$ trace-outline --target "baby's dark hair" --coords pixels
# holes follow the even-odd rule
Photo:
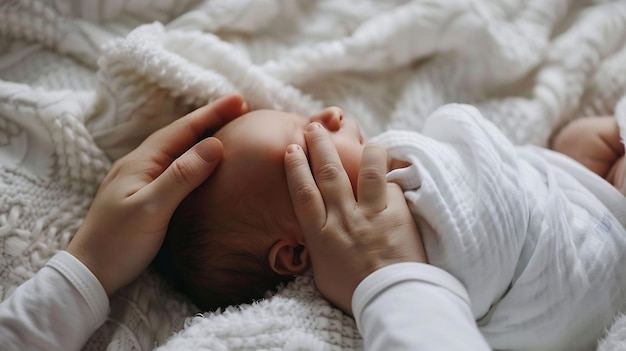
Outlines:
[[[207,311],[236,304],[249,303],[264,297],[265,293],[292,279],[292,277],[277,274],[270,266],[268,260],[269,248],[272,244],[271,237],[261,229],[245,224],[245,219],[235,216],[226,216],[217,209],[207,208],[203,200],[211,194],[206,194],[205,183],[193,192],[180,204],[169,225],[165,249],[168,250],[178,283],[182,291],[199,307]]]

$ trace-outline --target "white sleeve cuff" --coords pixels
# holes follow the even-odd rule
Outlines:
[[[469,306],[469,298],[466,290],[463,286],[457,279],[447,272],[437,267],[428,264],[413,262],[407,262],[389,265],[374,272],[365,278],[357,287],[353,295],[352,304],[352,309],[357,325],[360,324],[361,314],[366,305],[377,295],[386,289],[394,285],[408,280],[417,281],[439,286],[448,290],[456,295]]]
[[[385,267],[371,274],[359,284],[353,295],[352,305],[358,329],[363,337],[364,346],[367,351],[402,350],[410,351],[425,350],[432,351],[491,350],[485,339],[481,334],[471,312],[467,291],[463,285],[450,274],[436,267],[418,263],[400,263]]]
[[[93,321],[95,325],[100,325],[106,318],[109,312],[109,300],[104,289],[99,281],[91,271],[78,259],[66,251],[59,251],[51,260],[47,262],[46,266],[55,269],[71,283],[81,295],[87,304],[92,314]]]

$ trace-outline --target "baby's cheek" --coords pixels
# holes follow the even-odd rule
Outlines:
[[[351,182],[353,190],[356,197],[356,191],[361,160],[362,154],[362,148],[358,148],[352,147],[353,148],[344,149],[340,156],[342,160],[342,163]]]

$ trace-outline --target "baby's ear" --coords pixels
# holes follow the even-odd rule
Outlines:
[[[302,273],[310,267],[310,260],[308,251],[304,245],[300,244],[294,240],[288,239],[281,239],[271,247],[268,258],[270,266],[275,272],[281,275],[293,275]]]

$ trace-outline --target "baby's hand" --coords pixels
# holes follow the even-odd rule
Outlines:
[[[136,149],[116,162],[100,186],[83,224],[66,250],[79,259],[98,279],[109,296],[136,278],[150,263],[158,251],[163,241],[171,216],[183,198],[207,178],[221,159],[222,153],[222,144],[215,138],[204,139],[189,149],[205,132],[219,127],[246,112],[245,104],[240,95],[232,95],[216,101],[195,111],[152,134]]]
[[[569,156],[608,181],[619,189],[622,185],[623,179],[624,146],[621,141],[617,122],[614,117],[607,116],[603,117],[593,117],[577,119],[564,127],[555,137],[552,145],[552,149]]]
[[[355,199],[350,181],[327,131],[321,127],[315,128],[316,123],[311,123],[305,136],[313,171],[309,167],[306,156],[298,145],[290,145],[285,156],[285,165],[289,187],[297,219],[304,232],[307,249],[311,258],[315,282],[322,295],[346,312],[351,313],[352,296],[359,283],[371,273],[390,264],[404,262],[427,262],[421,237],[399,186],[386,181],[387,155],[382,146],[368,145],[364,148],[358,180],[357,191],[358,203]]]

